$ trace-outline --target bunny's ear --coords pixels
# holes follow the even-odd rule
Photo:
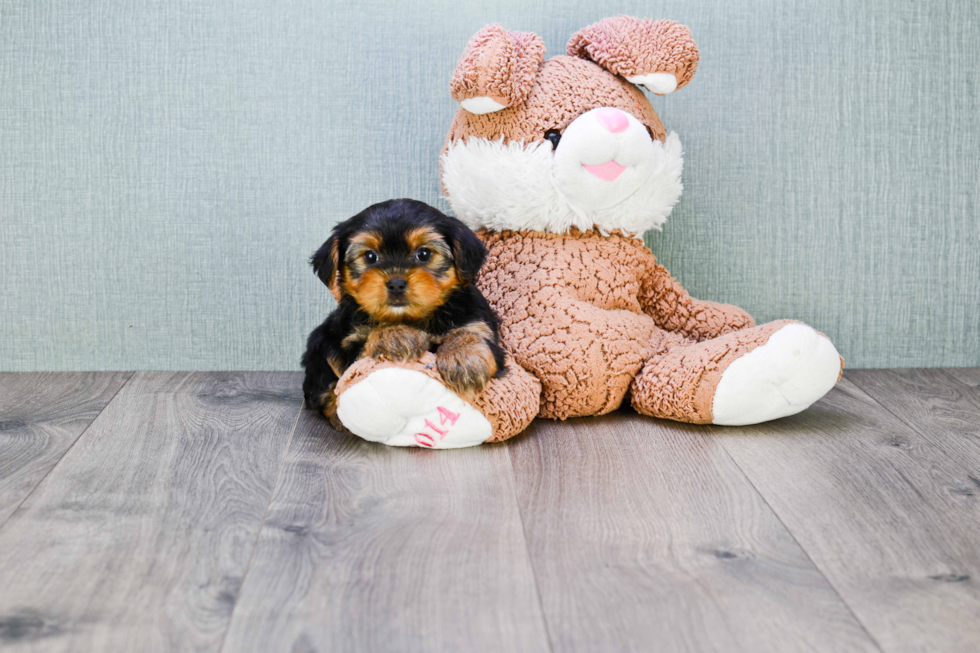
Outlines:
[[[483,28],[470,39],[451,79],[450,86],[452,97],[458,101],[465,110],[475,114],[485,114],[522,103],[529,93],[545,54],[545,45],[540,37],[532,33],[506,31],[498,23]]]
[[[688,28],[673,21],[642,19],[626,16],[607,18],[584,28],[572,36],[567,46],[567,55],[591,60],[613,73],[624,77],[632,83],[642,85],[655,94],[662,95],[685,86],[695,74],[699,58],[699,51]]]

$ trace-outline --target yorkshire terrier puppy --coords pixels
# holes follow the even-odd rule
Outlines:
[[[490,379],[504,375],[504,352],[499,341],[498,320],[485,298],[472,282],[488,254],[484,245],[465,224],[420,201],[401,199],[378,203],[336,226],[329,238],[310,259],[315,273],[338,297],[338,307],[310,334],[302,363],[306,371],[303,390],[307,407],[319,410],[337,427],[335,385],[348,366],[364,356],[402,362],[418,360],[425,351],[435,351],[438,370],[448,388],[469,399],[479,394]]]

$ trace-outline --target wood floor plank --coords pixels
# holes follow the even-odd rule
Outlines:
[[[306,410],[300,418],[249,572],[243,585],[226,642],[225,651],[547,651],[548,644],[522,531],[507,450],[500,445],[449,451],[390,448],[336,433],[318,416]]]
[[[525,530],[554,651],[873,651],[877,646],[716,441],[705,436],[700,427],[664,422],[623,411],[607,416],[559,423],[538,421],[530,434],[510,446]]]
[[[0,373],[0,527],[4,524],[13,512],[59,460],[131,376],[130,372],[44,373]]]
[[[947,454],[972,469],[980,471],[980,388],[972,388],[961,383],[945,371],[937,369],[906,369],[902,370],[858,370],[847,373],[849,379],[894,415],[917,431],[920,435]],[[958,491],[968,496],[980,493],[980,474],[976,474],[976,485],[963,486]]]
[[[964,492],[980,474],[970,462],[946,452],[886,410],[846,377],[826,397],[800,415],[750,427],[713,427],[708,429],[730,454],[868,630],[886,652],[917,651],[980,651],[980,493]]]
[[[0,637],[5,651],[209,651],[219,647],[301,403],[299,375],[292,373],[136,373],[0,531]]]
[[[971,368],[945,368],[944,371],[963,384],[975,390],[980,388],[980,367],[973,367]]]

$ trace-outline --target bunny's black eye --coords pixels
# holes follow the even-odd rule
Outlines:
[[[378,259],[378,254],[373,251],[367,251],[363,256],[365,262],[370,265],[377,263]]]
[[[432,255],[432,251],[425,247],[420,247],[416,253],[416,257],[419,261],[424,263],[429,261]]]
[[[555,129],[551,129],[546,131],[544,137],[552,144],[553,150],[557,148],[561,138],[561,134],[559,130]]]

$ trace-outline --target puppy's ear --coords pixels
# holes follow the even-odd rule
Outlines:
[[[649,91],[659,95],[670,93],[686,85],[694,76],[699,59],[699,51],[688,28],[674,21],[642,19],[626,16],[604,19],[581,30],[572,36],[567,46],[567,55],[592,60],[612,73],[622,76],[632,83],[645,86]]]
[[[498,24],[485,26],[470,39],[458,63],[450,83],[451,96],[457,100],[466,111],[478,115],[494,112],[523,103],[530,91],[545,54],[544,41],[534,33],[507,31]]]
[[[487,256],[487,249],[483,243],[472,230],[461,223],[454,227],[450,235],[455,263],[459,275],[464,284],[474,279],[480,270]]]
[[[340,257],[338,236],[335,232],[318,250],[311,258],[311,262],[314,272],[327,287],[336,300],[340,302],[340,276],[339,263]]]

